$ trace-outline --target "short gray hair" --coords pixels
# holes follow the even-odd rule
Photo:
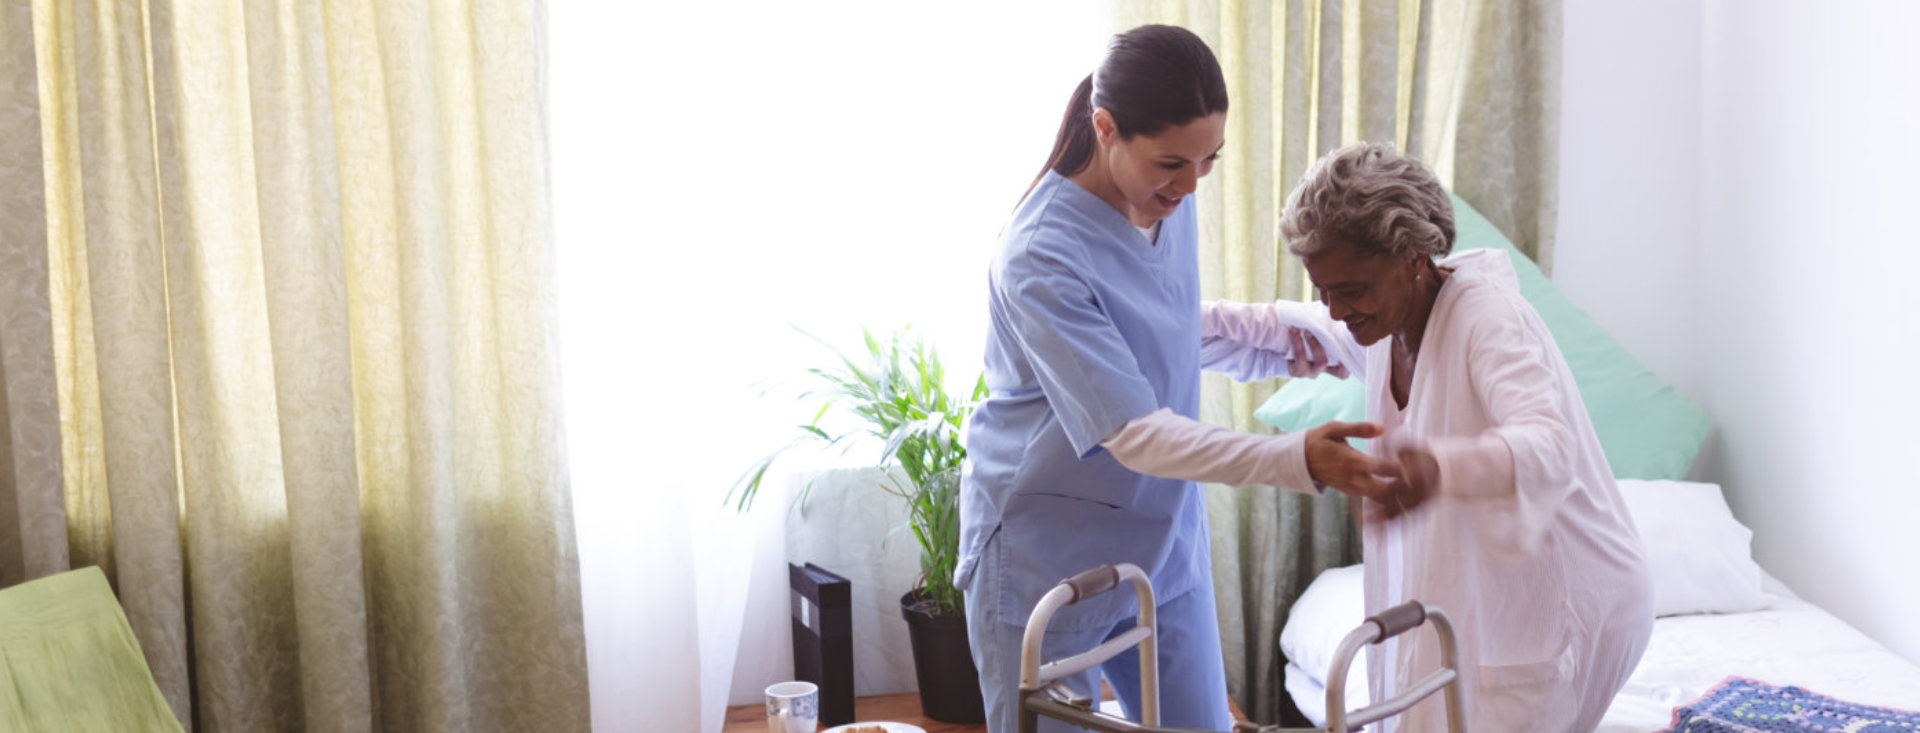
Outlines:
[[[1347,241],[1364,255],[1385,254],[1403,258],[1416,254],[1432,258],[1450,253],[1455,239],[1455,223],[1451,200],[1435,175],[1418,160],[1396,154],[1390,145],[1362,142],[1336,149],[1313,164],[1288,199],[1280,221],[1280,234],[1294,255],[1304,257],[1320,254],[1334,241]]]

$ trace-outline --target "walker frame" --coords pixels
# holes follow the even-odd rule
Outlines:
[[[1062,581],[1041,598],[1031,614],[1022,638],[1018,733],[1036,733],[1040,717],[1054,718],[1102,733],[1221,733],[1159,726],[1156,606],[1150,580],[1136,565],[1123,563],[1103,565]],[[1400,714],[1437,692],[1444,692],[1449,733],[1466,731],[1455,635],[1450,620],[1440,608],[1410,600],[1367,619],[1343,639],[1330,668],[1327,689],[1327,724],[1325,728],[1302,729],[1237,722],[1230,733],[1295,733],[1356,731],[1367,725]],[[1346,672],[1360,649],[1418,628],[1432,623],[1441,642],[1441,666],[1403,693],[1351,712],[1345,709]],[[1059,609],[1116,589],[1124,579],[1132,585],[1138,602],[1137,625],[1087,651],[1043,664],[1040,655],[1041,644],[1052,617]],[[1093,668],[1138,645],[1141,668],[1141,722],[1134,722],[1098,710],[1094,699],[1070,690],[1062,678]]]

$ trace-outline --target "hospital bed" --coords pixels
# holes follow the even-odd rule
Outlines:
[[[1023,635],[1021,660],[1019,733],[1035,733],[1039,717],[1050,717],[1104,733],[1177,733],[1186,729],[1159,727],[1158,702],[1156,604],[1149,579],[1137,566],[1124,564],[1100,566],[1063,581],[1042,597],[1032,612]],[[1334,680],[1327,690],[1329,717],[1321,731],[1349,731],[1401,713],[1437,693],[1443,693],[1451,733],[1465,732],[1463,703],[1455,664],[1456,646],[1451,624],[1443,610],[1411,601],[1367,618],[1343,637],[1334,658],[1335,668],[1346,669],[1361,649],[1422,627],[1432,627],[1441,642],[1441,667],[1394,698],[1349,712],[1337,702],[1343,698],[1344,677]],[[1117,589],[1124,580],[1136,591],[1137,625],[1085,652],[1045,663],[1041,660],[1042,641],[1054,613],[1061,608]],[[1068,688],[1062,678],[1089,670],[1136,646],[1140,652],[1141,722],[1137,723],[1096,709],[1092,698]],[[1241,723],[1234,730],[1245,733],[1282,733],[1280,727]]]

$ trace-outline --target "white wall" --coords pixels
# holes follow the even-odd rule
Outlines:
[[[1569,0],[1564,9],[1560,208],[1552,277],[1556,284],[1652,369],[1691,399],[1704,404],[1703,381],[1692,336],[1697,330],[1695,293],[1701,270],[1697,257],[1699,236],[1701,13],[1698,0]]]
[[[1920,43],[1901,35],[1920,24],[1920,5],[1896,0],[1809,3],[1796,0],[1571,0],[1566,8],[1561,211],[1554,280],[1655,370],[1712,413],[1717,424],[1694,474],[1724,484],[1736,515],[1754,529],[1758,561],[1803,594],[1915,662],[1920,662],[1920,628],[1912,620],[1920,601],[1920,484],[1912,477],[1920,394],[1900,378],[1920,353],[1920,218],[1920,147]]]
[[[1712,378],[1707,401],[1723,435],[1717,464],[1705,467],[1729,488],[1734,511],[1755,530],[1757,559],[1798,591],[1912,660],[1920,662],[1920,483],[1914,475],[1920,393],[1911,379],[1920,335],[1920,159],[1920,44],[1910,34],[1920,23],[1920,5],[1899,0],[1807,3],[1796,0],[1708,0],[1704,11],[1702,248],[1700,366]]]

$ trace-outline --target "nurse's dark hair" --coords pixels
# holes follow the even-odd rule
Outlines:
[[[1112,37],[1101,65],[1080,83],[1070,100],[1045,167],[1030,186],[1029,191],[1051,170],[1070,176],[1087,168],[1097,144],[1091,113],[1099,107],[1109,110],[1121,139],[1157,134],[1170,127],[1228,110],[1228,94],[1219,62],[1203,40],[1187,29],[1165,25],[1144,25]]]
[[[1317,255],[1336,243],[1344,243],[1365,257],[1384,254],[1402,258],[1443,256],[1450,252],[1455,242],[1455,220],[1450,198],[1436,175],[1417,159],[1397,154],[1389,144],[1357,142],[1330,152],[1311,165],[1286,202],[1279,225],[1281,237],[1291,253],[1302,258]]]

